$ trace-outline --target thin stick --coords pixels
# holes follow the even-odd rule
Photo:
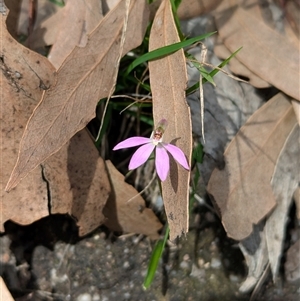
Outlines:
[[[200,110],[201,122],[202,130],[203,144],[205,144],[204,127],[204,99],[203,90],[202,75],[200,71],[199,74],[199,84],[200,102]],[[203,43],[202,45],[203,47],[201,53],[201,59],[200,63],[203,64],[205,61],[206,56],[207,52],[207,49]]]
[[[135,198],[143,193],[150,187],[154,180],[156,176],[156,171],[154,171],[153,176],[148,184],[147,184],[143,190],[142,190],[137,194],[125,202],[127,203],[131,201]]]

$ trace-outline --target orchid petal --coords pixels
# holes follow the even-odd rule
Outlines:
[[[126,139],[118,144],[112,149],[115,150],[137,146],[151,142],[150,138],[140,137],[136,136],[138,137],[133,137]]]
[[[181,166],[188,170],[190,170],[189,165],[188,163],[185,155],[181,149],[171,144],[162,143],[163,146],[173,157]]]
[[[156,146],[152,143],[149,143],[149,140],[148,143],[139,147],[133,155],[130,161],[128,169],[131,170],[137,168],[146,162],[148,158],[149,158],[155,147]]]
[[[169,172],[170,167],[169,160],[169,156],[167,152],[164,147],[163,147],[159,145],[156,147],[156,151],[155,164],[157,173],[161,181],[165,181]]]

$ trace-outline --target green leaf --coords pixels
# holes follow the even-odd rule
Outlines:
[[[243,48],[241,47],[232,54],[225,60],[220,64],[219,63],[218,68],[221,68],[228,64],[228,62]],[[198,88],[199,90],[199,82],[198,82],[186,90],[186,95],[187,95],[194,93]],[[210,72],[209,75],[211,77],[215,76],[219,71],[216,67],[215,69]],[[202,84],[203,84],[210,80],[207,80],[203,75]]]
[[[184,39],[184,35],[181,30],[179,18],[177,12],[178,8],[181,3],[181,0],[170,0],[171,3],[173,16],[174,20],[177,30],[180,40],[183,41]]]
[[[210,73],[210,72],[206,70],[203,66],[199,66],[199,71],[204,79],[208,82],[215,86],[216,86],[215,82],[214,82],[213,78]]]
[[[200,165],[203,161],[203,158],[204,154],[203,145],[200,143],[198,143],[196,147],[193,150],[192,156],[192,160],[196,162],[196,163],[200,163]]]
[[[190,60],[190,64],[191,62],[197,70],[201,73],[202,77],[206,79],[206,81],[210,82],[211,84],[215,86],[215,84],[212,77],[211,78],[210,72],[205,69],[201,63],[197,61],[197,60],[194,56],[189,53],[185,53],[185,56]]]
[[[147,274],[145,278],[143,283],[143,287],[145,290],[149,288],[153,281],[158,265],[160,259],[164,250],[166,242],[168,238],[169,234],[169,227],[167,226],[164,238],[163,240],[158,240],[153,250],[150,261],[148,267]]]
[[[48,0],[51,2],[61,7],[64,7],[65,5],[63,1],[61,0]]]
[[[183,0],[171,0],[172,6],[174,4],[175,11],[177,12],[178,8],[182,1]]]
[[[177,51],[183,48],[191,45],[212,35],[216,33],[214,32],[210,33],[209,33],[199,36],[180,42],[170,45],[156,49],[141,56],[134,60],[129,66],[125,74],[128,75],[133,69],[139,65],[148,61],[164,57]]]

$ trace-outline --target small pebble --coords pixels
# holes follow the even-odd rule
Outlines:
[[[190,275],[190,276],[198,278],[204,278],[206,273],[204,269],[199,269],[194,263],[192,266],[192,271]]]
[[[189,254],[185,254],[183,257],[184,262],[185,261],[188,261],[190,258]]]
[[[220,260],[216,258],[212,258],[211,263],[211,267],[215,269],[222,267],[221,266],[221,261]]]
[[[92,301],[92,298],[90,294],[86,293],[82,294],[77,297],[77,301]]]
[[[97,239],[98,241],[100,237],[97,233],[97,235],[94,235],[93,239],[97,241]]]
[[[189,267],[189,263],[186,261],[182,261],[180,264],[180,268],[183,269],[188,269]]]
[[[79,286],[79,285],[78,281],[74,280],[76,281],[73,281],[72,285],[73,283],[73,287],[75,287],[75,288]]]
[[[123,268],[126,269],[128,269],[130,266],[129,262],[127,261],[126,260],[123,264]]]
[[[233,274],[230,274],[229,277],[230,281],[235,283],[239,281],[239,277]]]
[[[213,252],[217,251],[218,247],[217,249],[217,245],[215,241],[213,241],[210,246],[209,249],[212,253]]]
[[[205,262],[203,258],[199,258],[198,261],[198,263],[199,267],[203,267],[205,263]]]
[[[144,278],[146,276],[147,272],[147,270],[142,270],[141,272],[141,276]]]
[[[100,301],[101,299],[99,294],[97,293],[93,295],[92,300],[93,301]],[[103,301],[103,299],[101,300]]]

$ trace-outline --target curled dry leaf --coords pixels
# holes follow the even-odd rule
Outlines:
[[[192,147],[192,135],[190,109],[186,102],[185,93],[187,78],[186,64],[183,49],[166,57],[153,61],[149,62],[150,78],[151,88],[153,99],[153,113],[155,125],[164,117],[168,122],[168,127],[164,135],[164,141],[168,143],[172,141],[182,149],[190,162]],[[190,174],[171,160],[170,174],[162,184],[162,193],[167,217],[170,228],[170,239],[173,240],[177,237],[188,232],[188,216],[189,184]],[[168,45],[175,43],[180,41],[174,21],[170,2],[164,0],[156,14],[151,30],[149,44],[149,50],[153,50]]]
[[[145,207],[145,200],[140,196],[135,188],[125,182],[124,181],[124,177],[113,165],[110,161],[106,161],[106,164],[111,182],[112,186],[112,192],[103,211],[104,214],[107,218],[105,225],[113,231],[120,231],[130,233],[138,233],[147,235],[152,239],[159,239],[158,230],[161,230],[162,225],[157,218],[151,209]]]
[[[60,24],[60,29],[56,40],[52,47],[48,57],[54,66],[58,69],[61,65],[64,60],[68,55],[74,48],[76,46],[85,47],[87,40],[87,36],[98,24],[103,17],[102,10],[102,6],[101,1],[97,0],[87,0],[83,1],[78,1],[75,6],[73,1],[68,1],[66,5],[63,10],[62,21],[58,23]]]
[[[19,186],[8,193],[4,191],[5,184],[8,180],[15,161],[17,158],[19,144],[27,121],[32,111],[41,97],[43,90],[54,82],[54,77],[55,69],[46,58],[28,49],[16,42],[8,32],[6,28],[5,20],[8,13],[4,4],[0,2],[1,8],[1,42],[0,55],[1,75],[0,79],[1,91],[1,108],[0,112],[1,120],[0,125],[1,129],[0,134],[0,155],[1,159],[0,172],[0,206],[1,210],[0,219],[0,231],[4,231],[4,223],[10,219],[21,224],[28,224],[47,215],[48,215],[47,192],[47,184],[42,178],[42,172],[41,167],[36,168],[27,178],[20,182]]]
[[[294,98],[299,100],[299,80],[300,76],[299,69],[299,41],[298,47],[287,38],[274,30],[264,22],[260,14],[254,13],[251,10],[252,5],[241,6],[240,1],[224,0],[218,8],[215,19],[219,34],[227,48],[232,52],[236,51],[240,46],[244,48],[237,54],[236,58],[242,62],[251,71],[280,90]]]
[[[50,16],[46,19],[42,21],[41,22],[38,27],[35,28],[30,36],[30,45],[31,49],[38,49],[47,46],[53,45],[55,42],[59,32],[60,27],[59,25],[64,15],[64,7],[62,7],[55,13]]]
[[[290,246],[286,254],[286,260],[285,258],[284,268],[286,279],[289,282],[295,283],[299,283],[300,279],[300,241],[298,237],[298,240]]]
[[[105,166],[104,161],[101,157],[86,129],[79,132],[65,145],[61,149],[42,164],[43,168],[43,176],[48,185],[50,199],[49,206],[51,214],[65,214],[67,213],[75,219],[76,223],[79,227],[79,235],[82,236],[89,233],[104,223],[105,218],[102,212],[107,201],[111,190],[109,181]]]
[[[22,134],[29,116],[41,97],[44,88],[54,82],[55,69],[46,58],[25,48],[14,40],[7,31],[2,30],[3,47],[0,54],[0,61],[2,73],[1,79],[2,95],[4,100],[1,106],[1,160],[2,158],[0,185],[0,206],[1,210],[0,231],[4,231],[4,221],[11,220],[20,224],[29,224],[49,214],[49,208],[51,213],[68,213],[75,218],[79,227],[79,235],[85,235],[103,223],[104,219],[102,212],[110,191],[110,186],[103,161],[99,156],[90,137],[85,130],[80,132],[58,152],[34,170],[13,189],[9,192],[4,192],[4,185],[8,178],[17,157],[17,152]],[[5,16],[1,14],[2,28],[5,29]]]
[[[240,291],[244,293],[251,291],[255,285],[259,285],[261,277],[265,274],[265,269],[269,263],[273,276],[273,280],[277,279],[279,265],[283,251],[283,246],[285,239],[286,227],[288,220],[288,215],[292,199],[292,195],[299,182],[299,166],[294,162],[299,162],[300,149],[298,144],[299,130],[299,126],[295,125],[287,139],[278,158],[271,182],[272,187],[277,205],[265,221],[260,222],[259,225],[254,227],[254,230],[249,237],[240,242],[240,247],[244,255],[248,269],[248,274],[246,279],[240,287]]]
[[[22,2],[18,0],[14,0],[6,1],[5,5],[4,2],[4,0],[1,0],[0,2],[3,7],[6,5],[9,11],[9,13],[6,20],[7,29],[13,38],[17,39],[18,37],[19,32],[18,25],[19,17],[22,10]],[[28,31],[28,27],[27,25],[27,29]]]
[[[105,219],[102,211],[111,190],[103,159],[99,155],[86,129],[76,133],[76,135],[56,153],[45,161],[43,165],[44,178],[48,181],[49,194],[51,197],[50,203],[51,213],[67,213],[75,219],[79,228],[79,235],[82,236],[87,234],[92,231],[103,223]],[[70,51],[77,45],[83,46],[86,44],[88,33],[94,29],[102,17],[102,13],[101,2],[93,0],[80,2],[75,7],[70,0],[64,8],[64,22],[60,24],[60,32],[48,58],[54,66],[58,67]],[[73,21],[75,16],[75,26],[67,26]]]
[[[251,292],[256,285],[260,280],[263,274],[267,267],[268,263],[268,254],[266,238],[263,231],[264,223],[263,221],[253,227],[254,229],[250,236],[240,242],[239,246],[244,256],[246,264],[248,268],[248,273],[247,277],[244,281],[239,288],[240,293],[247,293]]]
[[[64,8],[49,0],[27,1],[29,0],[21,1],[17,0],[20,4],[21,10],[17,17],[16,21],[18,29],[18,36],[23,35],[28,36],[25,45],[31,48],[32,44],[31,45],[32,39],[31,41],[32,35],[32,29],[39,27],[42,22],[51,15],[53,15],[60,10]],[[58,21],[60,22],[63,20],[61,19]],[[53,30],[49,28],[48,31]],[[45,33],[46,28],[43,32]],[[9,1],[5,1],[8,3]],[[54,31],[56,31],[54,27]],[[43,39],[43,35],[41,38]]]
[[[300,102],[292,99],[292,105],[297,119],[299,126],[300,124]]]
[[[182,0],[179,6],[177,13],[180,20],[186,19],[190,19],[194,17],[197,17],[201,15],[209,13],[212,10],[223,0]],[[151,16],[152,14],[154,15],[162,1],[163,0],[157,0],[153,2],[150,4]]]
[[[267,82],[258,76],[250,70],[243,64],[237,58],[233,57],[228,64],[231,71],[235,74],[244,78],[245,78],[249,79],[249,83],[253,86],[260,89],[265,88],[269,88],[271,85]],[[218,42],[220,43],[216,43],[214,49],[214,53],[219,57],[223,59],[227,58],[232,54],[226,46],[220,41]],[[221,40],[220,37],[219,40]]]
[[[299,20],[300,6],[298,1],[298,3],[293,1],[289,1],[285,3],[280,3],[283,7],[286,18],[286,23],[288,23],[288,28],[293,32],[293,36],[292,37],[294,41],[298,46],[299,42],[299,38],[300,28]]]
[[[231,142],[227,148],[224,155],[225,159],[225,168],[222,170],[215,169],[212,174],[208,184],[207,190],[212,197],[220,211],[222,222],[228,235],[237,240],[241,240],[250,235],[252,231],[253,224],[256,224],[270,212],[276,203],[270,182],[278,157],[285,142],[296,122],[296,118],[290,103],[282,94],[278,94],[253,114]]]
[[[27,124],[20,146],[18,159],[6,188],[8,190],[16,186],[18,182],[39,164],[56,152],[77,132],[83,128],[95,115],[95,108],[99,100],[111,94],[115,84],[115,79],[118,69],[119,58],[133,48],[137,47],[142,41],[148,21],[147,5],[145,1],[132,0],[130,6],[125,42],[121,50],[120,47],[126,11],[125,7],[126,1],[120,1],[117,6],[106,15],[94,31],[89,35],[86,47],[82,48],[77,47],[71,52],[58,71],[56,81],[44,94],[40,102],[34,111]]]
[[[268,218],[266,222],[265,230],[268,248],[268,258],[269,260],[274,282],[277,279],[281,260],[282,253],[284,250],[284,243],[285,239],[287,222],[289,221],[288,215],[291,205],[293,195],[297,188],[300,181],[299,165],[300,159],[300,154],[299,141],[300,133],[298,124],[295,125],[289,136],[278,158],[278,159],[271,182],[273,192],[276,199],[277,205]]]

